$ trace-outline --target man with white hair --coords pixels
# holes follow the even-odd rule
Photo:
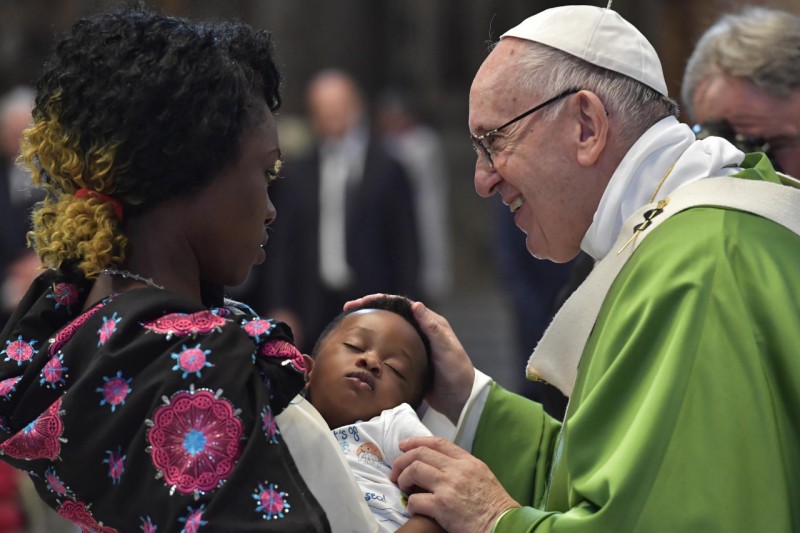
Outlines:
[[[682,98],[690,117],[708,129],[726,128],[735,141],[766,151],[777,167],[795,177],[800,176],[800,16],[778,10],[761,7],[748,7],[738,13],[724,15],[702,35],[687,64],[682,87]]]
[[[563,263],[583,250],[599,261],[590,275],[559,312],[528,362],[528,374],[558,386],[571,399],[563,425],[544,414],[540,406],[505,391],[473,367],[446,320],[417,302],[415,314],[431,340],[436,374],[429,404],[457,424],[456,445],[434,437],[407,440],[392,473],[403,490],[410,491],[408,510],[432,516],[449,531],[600,531],[791,531],[800,529],[800,391],[799,277],[795,275],[800,249],[800,191],[797,182],[776,173],[764,154],[745,154],[721,137],[696,140],[691,129],[677,120],[656,53],[644,36],[612,10],[589,6],[564,6],[541,12],[505,33],[478,71],[470,92],[469,127],[476,152],[475,188],[483,198],[497,193],[512,212],[532,255]]]

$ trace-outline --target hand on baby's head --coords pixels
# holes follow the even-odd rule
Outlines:
[[[392,309],[368,308],[344,313],[336,318],[321,335],[314,349],[312,366],[308,376],[307,391],[310,401],[332,428],[375,417],[385,410],[407,402],[416,409],[430,385],[432,369],[429,363],[429,350],[419,331],[407,317]],[[408,315],[413,319],[407,304]]]

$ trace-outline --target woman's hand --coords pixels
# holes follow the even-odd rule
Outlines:
[[[451,442],[438,437],[417,437],[401,442],[400,448],[406,452],[394,462],[391,477],[403,491],[409,494],[408,509],[410,513],[431,516],[448,531],[469,532],[490,532],[498,517],[507,509],[520,506],[504,489],[485,464]]]
[[[471,392],[475,374],[474,366],[447,320],[442,316],[432,311],[420,302],[413,302],[412,309],[414,315],[430,342],[435,373],[433,389],[429,393],[426,399],[431,407],[448,417],[453,424],[457,425],[462,410]],[[344,310],[346,311],[354,307],[364,305],[371,299],[379,297],[405,297],[381,294],[373,294],[345,303]]]

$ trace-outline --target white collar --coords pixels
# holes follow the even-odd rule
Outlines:
[[[360,122],[349,130],[341,139],[326,139],[322,141],[320,148],[321,164],[332,159],[346,166],[347,170],[348,182],[355,183],[360,182],[363,176],[365,162],[370,138],[368,125],[364,122]]]
[[[630,149],[613,174],[596,210],[592,223],[582,241],[581,248],[596,260],[602,259],[610,251],[625,220],[633,213],[648,202],[671,165],[675,165],[659,190],[658,198],[662,198],[682,185],[713,176],[726,176],[737,172],[745,154],[720,137],[709,137],[698,141],[689,126],[670,116],[656,123],[643,134]]]
[[[369,143],[369,131],[368,126],[365,122],[360,122],[348,130],[341,138],[329,138],[321,140],[321,145],[322,153],[326,155],[337,153],[341,153],[350,156],[354,156],[363,157]]]

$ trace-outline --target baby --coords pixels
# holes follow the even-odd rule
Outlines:
[[[393,297],[371,300],[367,306],[342,313],[335,318],[321,334],[312,352],[313,360],[309,360],[308,382],[306,388],[307,397],[332,429],[370,508],[383,531],[443,531],[433,519],[420,515],[410,516],[406,509],[406,496],[389,479],[392,463],[400,454],[399,441],[414,436],[432,435],[415,413],[432,383],[434,369],[430,363],[430,344],[413,316],[410,300]]]

